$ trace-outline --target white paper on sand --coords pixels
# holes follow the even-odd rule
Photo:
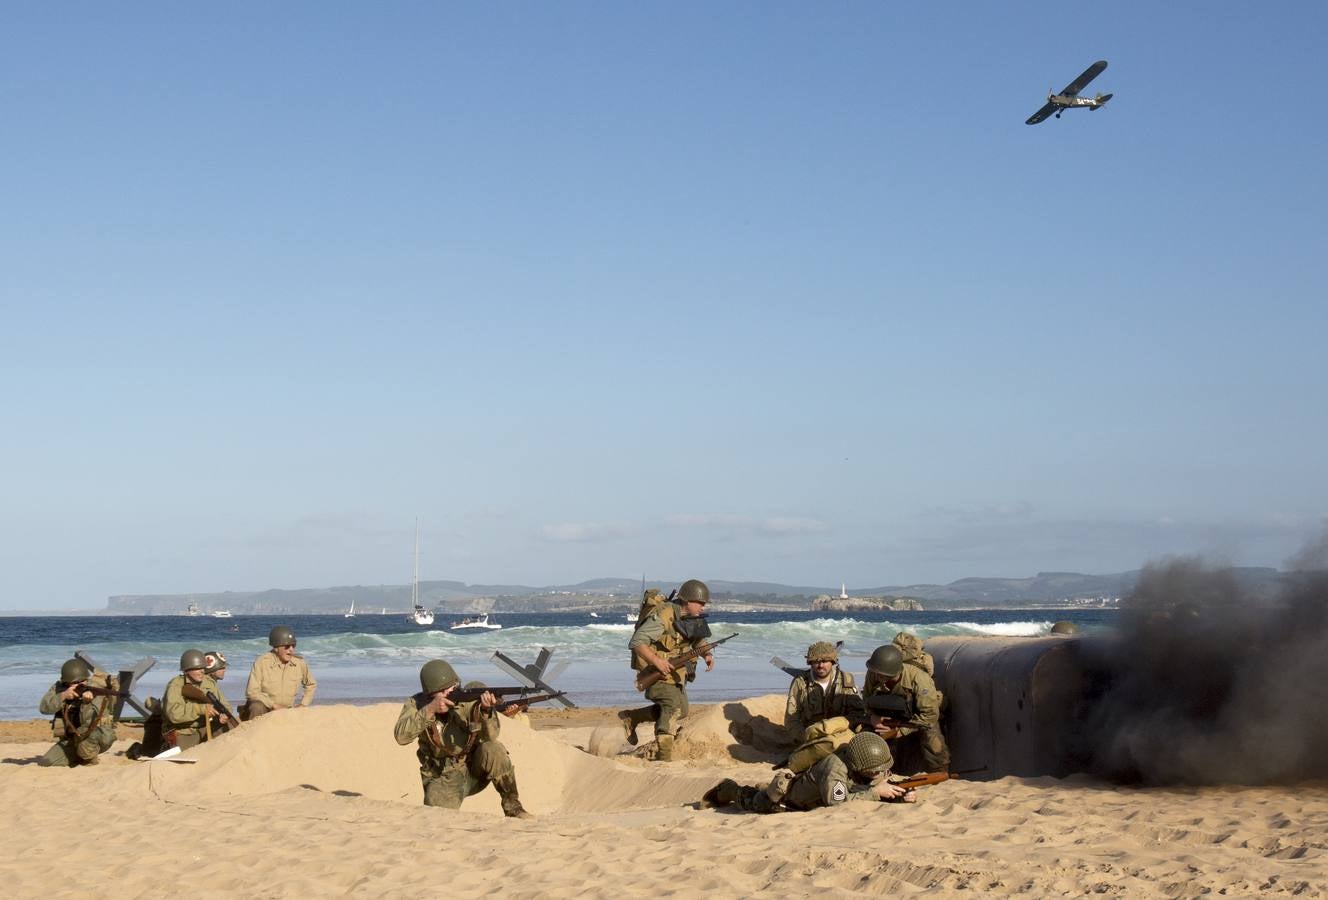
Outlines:
[[[183,758],[177,759],[172,758],[179,755],[183,750],[177,746],[166,749],[149,760],[152,761],[171,761],[182,764],[188,763],[189,764],[197,763],[197,759],[187,759]]]

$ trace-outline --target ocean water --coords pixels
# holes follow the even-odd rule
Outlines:
[[[552,681],[579,706],[626,706],[640,701],[628,663],[627,645],[633,626],[619,614],[495,614],[491,620],[504,626],[492,631],[452,632],[446,615],[427,628],[408,623],[402,613],[355,616],[238,616],[232,619],[181,616],[133,617],[0,617],[0,720],[36,718],[38,701],[75,650],[82,650],[103,668],[117,670],[149,655],[158,661],[134,690],[135,697],[160,696],[184,649],[222,650],[231,666],[222,686],[229,699],[241,701],[250,665],[267,647],[267,633],[274,624],[290,625],[318,683],[316,702],[368,703],[401,700],[418,689],[418,668],[430,658],[447,658],[465,680],[477,679],[494,686],[514,683],[489,661],[498,650],[522,663],[532,663],[542,647],[554,651],[548,672],[566,666]],[[1055,620],[1067,619],[1086,632],[1114,628],[1116,610],[992,610],[852,613],[774,612],[728,613],[715,608],[708,622],[715,638],[737,632],[740,636],[717,649],[715,670],[701,673],[688,690],[694,703],[707,703],[787,690],[788,677],[769,663],[773,655],[798,665],[810,643],[819,640],[844,641],[840,665],[860,676],[869,653],[904,629],[925,639],[939,635],[1043,635]]]

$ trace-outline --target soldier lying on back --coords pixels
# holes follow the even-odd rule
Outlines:
[[[116,691],[108,679],[95,693],[88,681],[94,676],[92,668],[81,659],[73,658],[63,664],[59,681],[51,686],[40,701],[40,713],[53,716],[52,725],[57,741],[38,761],[39,767],[93,765],[98,763],[100,754],[110,749],[115,739],[115,728],[111,707]]]

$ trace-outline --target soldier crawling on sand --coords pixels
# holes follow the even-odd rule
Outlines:
[[[893,760],[885,740],[870,731],[855,736],[846,744],[828,755],[802,773],[779,772],[765,788],[741,785],[731,779],[725,779],[705,793],[700,804],[702,808],[736,805],[742,810],[760,813],[807,810],[858,801],[916,802],[916,793],[891,783],[889,777]]]

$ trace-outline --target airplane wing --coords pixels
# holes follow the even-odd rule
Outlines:
[[[1048,102],[1036,112],[1026,120],[1026,124],[1031,125],[1038,124],[1056,112],[1058,108],[1055,104]]]
[[[1060,95],[1071,97],[1076,96],[1081,91],[1107,67],[1108,63],[1104,60],[1099,60],[1091,65],[1073,81],[1063,89]]]

